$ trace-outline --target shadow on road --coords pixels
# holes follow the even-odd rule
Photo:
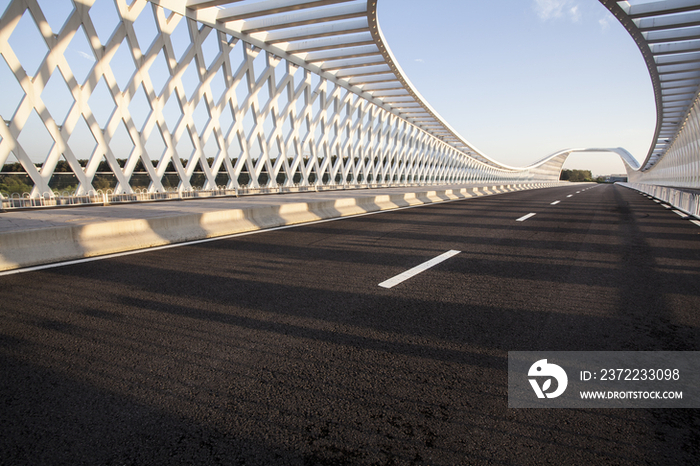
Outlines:
[[[507,408],[507,352],[513,350],[698,350],[700,319],[697,314],[699,260],[697,231],[680,225],[660,207],[624,189],[600,187],[564,213],[542,208],[547,204],[533,193],[519,193],[341,221],[3,278],[0,284],[1,425],[0,456],[8,464],[484,464],[600,464],[664,464],[689,462],[700,455],[698,410],[516,410]],[[463,252],[418,279],[385,291],[377,283],[452,247]],[[537,221],[518,223],[505,220],[538,208]]]

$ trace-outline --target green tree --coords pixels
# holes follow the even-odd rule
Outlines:
[[[15,176],[7,176],[0,180],[0,192],[8,195],[17,194],[21,195],[24,193],[28,193],[32,191],[33,186],[26,183],[21,179]]]
[[[25,170],[21,163],[17,162],[6,164],[2,167],[2,172],[25,172]]]
[[[581,170],[575,169],[571,170],[569,169],[565,169],[561,171],[560,180],[574,182],[589,182],[593,181],[592,174],[590,170]]]

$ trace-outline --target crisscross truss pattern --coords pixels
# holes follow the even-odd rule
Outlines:
[[[626,1],[600,0],[616,17],[629,32],[642,52],[651,76],[656,100],[657,122],[655,138],[645,161],[641,167],[642,173],[630,173],[630,178],[680,186],[700,187],[700,153],[698,149],[698,91],[700,84],[700,0]]]
[[[31,197],[51,196],[58,165],[68,166],[75,177],[75,194],[91,193],[108,174],[114,182],[106,187],[115,193],[150,192],[252,188],[428,184],[479,182],[523,183],[558,180],[558,167],[543,166],[520,169],[498,165],[467,145],[427,106],[407,82],[381,41],[376,23],[376,2],[354,1],[245,0],[234,2],[191,0],[10,0],[0,19],[0,78],[11,77],[2,85],[20,95],[2,107],[5,124],[0,126],[0,166],[16,159],[33,185]],[[47,10],[64,3],[63,14]]]
[[[641,171],[628,170],[628,177],[631,182],[696,189],[700,187],[700,102],[695,100],[683,122],[678,133],[669,144],[663,156],[654,164],[652,169]]]

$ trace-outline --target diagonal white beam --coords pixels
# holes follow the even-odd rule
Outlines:
[[[384,74],[388,72],[392,72],[391,68],[386,64],[381,64],[381,65],[358,68],[344,69],[337,72],[336,75],[339,78],[346,79],[354,77],[365,76],[377,75]]]
[[[674,82],[670,83],[662,83],[661,88],[665,90],[668,89],[679,89],[686,88],[692,86],[696,87],[700,84],[700,80],[696,79],[687,80]]]
[[[272,44],[282,42],[290,42],[325,37],[362,32],[368,30],[368,26],[366,18],[358,18],[341,22],[325,23],[316,25],[280,30],[267,34],[263,40],[267,43]]]
[[[322,7],[329,4],[342,3],[351,1],[353,0],[319,0],[315,1],[301,0],[268,0],[262,2],[225,8],[220,11],[217,15],[217,21],[224,22],[255,17],[270,15],[308,8]]]
[[[408,106],[415,106],[420,104],[416,102],[415,98],[412,96],[405,96],[401,97],[389,98],[383,100],[386,102],[393,102],[397,105],[391,105],[397,108],[402,108]]]
[[[243,1],[245,0],[187,0],[186,6],[187,8],[196,10],[215,6],[219,6],[223,5]]]
[[[696,70],[697,66],[692,63],[686,63],[682,64],[676,64],[662,65],[658,65],[658,71],[659,75],[660,75],[691,72]]]
[[[388,73],[390,74],[385,74],[372,76],[358,77],[349,79],[348,82],[353,85],[357,85],[373,83],[399,82],[398,81],[397,77],[392,73]]]
[[[679,13],[690,11],[700,10],[700,6],[696,0],[664,0],[643,4],[631,5],[627,13],[631,18],[637,18]]]
[[[662,88],[662,95],[666,96],[684,94],[694,94],[697,90],[697,85],[687,85],[682,87],[668,88]]]
[[[391,90],[386,90],[378,91],[374,92],[370,91],[374,97],[388,96],[407,95],[408,91],[402,88],[403,89]]]
[[[659,55],[683,53],[700,51],[700,40],[694,40],[690,41],[677,43],[651,44],[650,48],[653,54],[657,56]]]
[[[304,11],[245,21],[241,29],[242,32],[249,33],[301,26],[348,19],[360,17],[367,15],[367,6],[365,1],[361,3],[353,3],[320,9],[304,10]]]
[[[671,111],[675,111],[684,110],[688,103],[693,101],[690,99],[685,101],[681,100],[676,102],[665,102],[664,109],[665,115]],[[665,118],[664,124],[669,123]]]
[[[312,39],[291,43],[286,47],[279,45],[286,53],[295,53],[318,51],[347,47],[374,44],[374,40],[369,33],[365,32],[364,33],[343,35],[335,37],[328,37],[317,39]]]
[[[689,104],[693,102],[692,98],[689,98],[688,95],[682,95],[678,96],[663,96],[662,98],[663,102],[667,103],[674,102],[683,102]]]
[[[688,53],[669,55],[665,55],[654,58],[658,66],[672,65],[681,64],[691,63],[700,61],[700,52],[692,52]]]
[[[689,79],[693,79],[700,78],[700,70],[697,71],[690,71],[683,73],[679,73],[660,76],[660,81],[663,85],[663,83],[668,83],[688,80]]]
[[[686,40],[700,39],[700,27],[687,27],[687,28],[667,30],[643,32],[643,35],[648,43],[652,44],[657,43],[661,43],[674,42]]]
[[[324,63],[321,67],[324,71],[339,70],[345,68],[351,68],[376,65],[384,62],[383,57],[376,57],[366,57],[343,60],[331,61]]]
[[[303,58],[307,63],[311,63],[325,61],[370,56],[375,55],[379,55],[380,53],[378,49],[375,45],[365,45],[367,46],[353,47],[348,47],[340,49],[335,49],[324,51],[309,53]]]
[[[403,89],[403,85],[397,80],[392,83],[373,83],[362,85],[361,88],[365,91],[375,91],[386,90]]]
[[[684,27],[700,25],[700,12],[694,12],[679,15],[645,18],[634,20],[640,31],[649,31],[669,29],[674,29]]]

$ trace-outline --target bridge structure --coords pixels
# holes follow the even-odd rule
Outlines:
[[[568,154],[588,149],[566,149],[525,167],[511,167],[487,157],[453,129],[416,90],[395,60],[377,22],[377,1],[355,0],[67,0],[63,1],[11,0],[0,17],[0,66],[9,98],[0,128],[0,166],[16,160],[30,189],[22,203],[4,203],[5,207],[50,201],[60,195],[60,176],[71,176],[73,197],[90,200],[181,197],[188,195],[273,192],[379,186],[441,185],[459,183],[538,184],[556,182]],[[697,94],[700,81],[699,1],[671,0],[642,4],[601,0],[634,38],[648,66],[654,88],[658,116],[654,142],[641,166],[623,149],[600,149],[619,155],[626,164],[630,182],[688,188],[700,185]],[[79,60],[72,56],[82,47]]]
[[[3,464],[387,464],[540,463],[695,464],[700,453],[697,409],[618,409],[687,405],[645,404],[662,400],[631,400],[627,385],[586,386],[585,390],[626,390],[628,396],[586,409],[517,409],[507,369],[511,350],[557,349],[551,356],[598,350],[692,355],[700,346],[698,204],[671,210],[620,186],[558,182],[562,165],[571,153],[604,150],[626,162],[630,186],[678,205],[697,198],[699,157],[697,91],[700,84],[700,0],[635,3],[602,1],[635,38],[652,76],[658,116],[654,143],[641,165],[623,148],[568,148],[522,168],[503,165],[477,150],[446,123],[416,91],[391,54],[377,22],[375,0],[0,0],[0,165],[20,167],[27,195],[3,194],[0,217],[0,385]],[[660,390],[684,390],[687,396],[665,402],[695,402],[694,386],[683,373],[679,383]],[[85,208],[30,208],[65,201],[99,204]],[[175,202],[132,202],[187,197],[219,197]],[[570,400],[580,394],[570,369]],[[503,193],[467,202],[448,201]]]

